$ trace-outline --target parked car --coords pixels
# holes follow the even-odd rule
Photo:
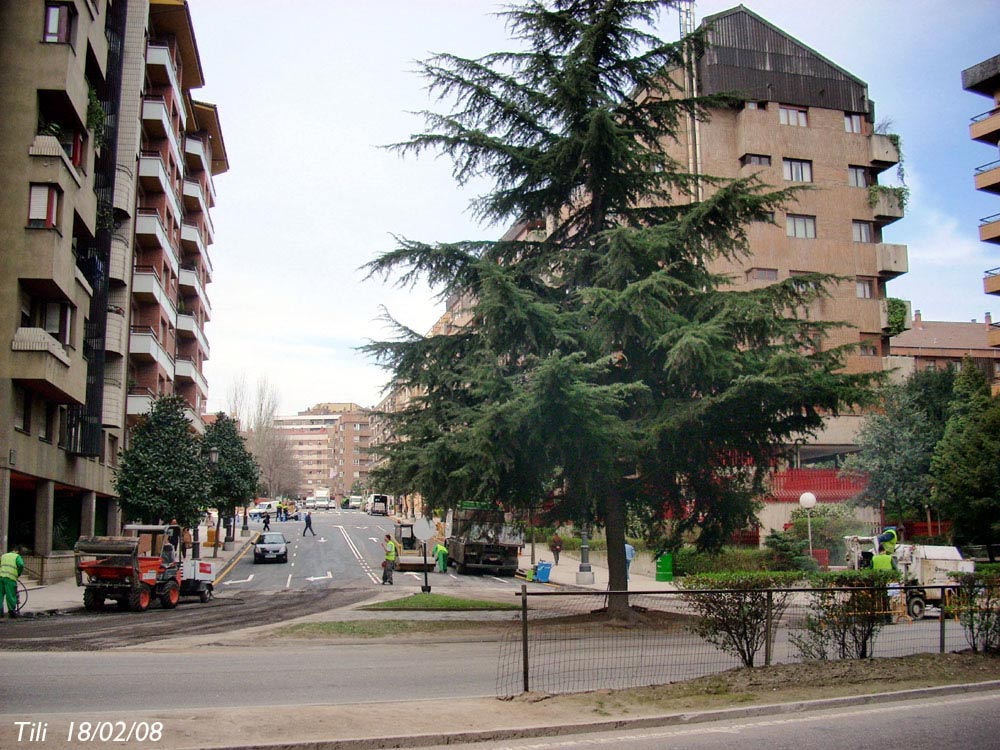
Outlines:
[[[287,540],[281,532],[265,532],[258,537],[254,544],[254,563],[258,563],[267,560],[275,560],[279,562],[288,562],[288,557]]]

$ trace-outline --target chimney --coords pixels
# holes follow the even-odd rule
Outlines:
[[[992,323],[991,316],[990,312],[987,311],[984,315],[984,319],[986,327],[989,329]]]
[[[913,318],[913,327],[916,329],[923,329],[920,310],[915,310]]]

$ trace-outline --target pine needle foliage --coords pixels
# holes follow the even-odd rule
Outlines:
[[[624,550],[626,515],[630,509],[671,524],[656,521],[646,532],[655,545],[676,544],[681,535],[694,535],[703,548],[718,549],[731,531],[746,525],[781,442],[818,429],[822,417],[867,398],[870,376],[841,374],[844,350],[819,346],[830,325],[809,320],[803,314],[834,278],[816,273],[751,291],[723,291],[727,279],[708,270],[714,260],[744,257],[750,224],[767,221],[794,193],[770,189],[753,177],[733,180],[691,174],[667,153],[690,117],[707,118],[711,109],[731,105],[731,96],[687,97],[677,84],[684,60],[705,46],[700,34],[672,44],[657,38],[654,25],[672,3],[665,0],[525,0],[502,12],[518,50],[469,59],[438,53],[422,64],[422,72],[448,112],[425,112],[426,130],[393,147],[403,154],[433,153],[450,157],[458,183],[486,176],[494,187],[472,205],[480,219],[515,225],[500,241],[429,243],[405,239],[366,266],[370,276],[393,277],[404,286],[423,278],[467,316],[448,331],[424,336],[399,326],[397,340],[371,343],[365,349],[393,374],[389,387],[412,394],[408,407],[387,416],[398,439],[384,451],[388,466],[376,475],[389,491],[422,494],[436,508],[474,500],[516,509],[545,503],[554,519],[602,525],[607,532],[612,589],[626,588]]]

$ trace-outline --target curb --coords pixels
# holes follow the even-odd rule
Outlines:
[[[922,688],[886,693],[712,710],[628,719],[611,719],[595,722],[586,722],[519,728],[510,728],[365,738],[297,741],[293,740],[270,744],[216,746],[213,750],[379,750],[386,748],[415,748],[457,744],[515,740],[623,730],[690,725],[737,719],[790,714],[813,710],[865,705],[873,705],[950,695],[988,692],[1000,689],[1000,679],[986,682]]]

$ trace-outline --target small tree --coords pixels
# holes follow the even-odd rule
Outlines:
[[[255,497],[259,475],[258,465],[246,447],[235,420],[220,412],[216,416],[216,421],[208,426],[202,439],[203,457],[207,458],[209,452],[212,447],[219,449],[218,462],[213,466],[210,474],[211,484],[211,493],[220,511],[220,520],[223,515],[232,516],[237,506],[245,504]]]
[[[683,597],[691,606],[699,618],[693,629],[697,634],[723,651],[738,655],[745,667],[753,667],[758,653],[765,644],[769,633],[773,634],[774,624],[778,622],[788,605],[790,592],[774,589],[780,586],[789,586],[800,577],[795,573],[733,573],[687,576],[680,580],[682,588],[689,591]]]
[[[129,445],[122,453],[113,481],[124,516],[131,520],[149,523],[165,522],[174,519],[184,526],[194,525],[199,519],[211,490],[208,466],[201,450],[201,444],[185,415],[187,402],[179,395],[164,395],[153,400],[150,412],[141,418],[130,434]]]
[[[958,587],[950,613],[956,615],[964,630],[967,642],[974,652],[989,652],[1000,651],[1000,574],[977,572],[955,575]]]

